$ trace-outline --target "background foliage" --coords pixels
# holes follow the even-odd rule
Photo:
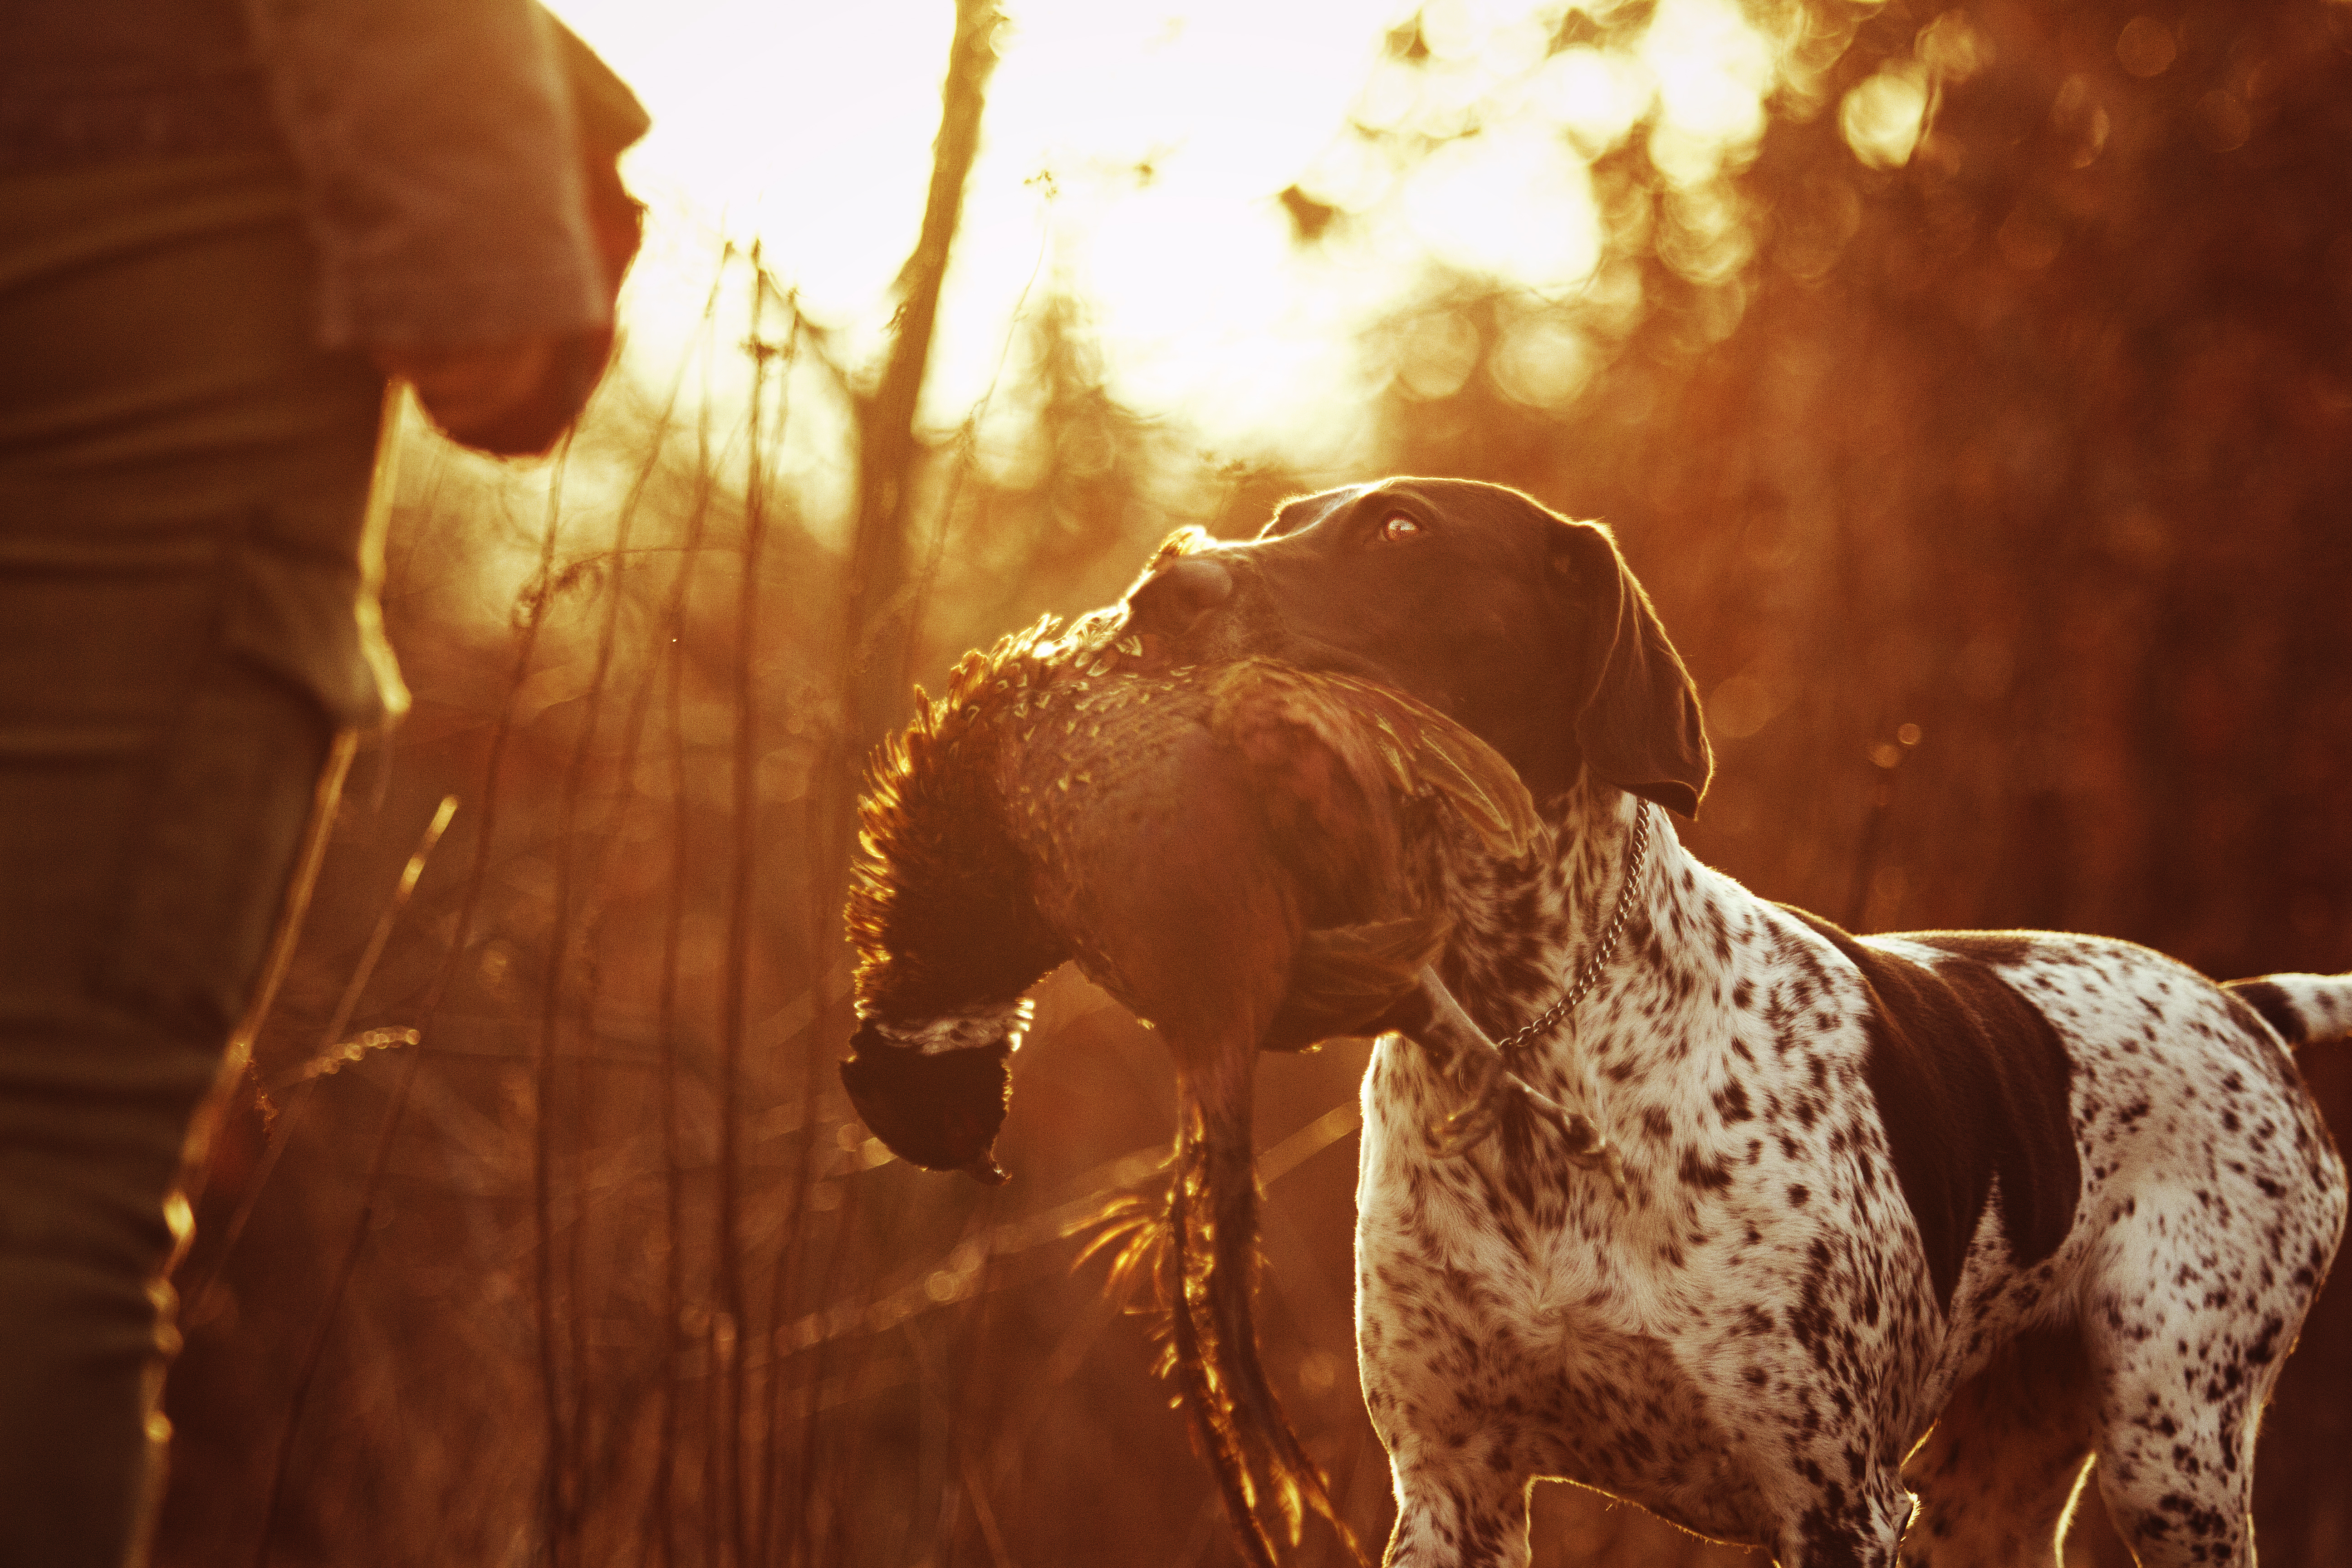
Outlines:
[[[1591,281],[1549,296],[1435,264],[1359,345],[1370,399],[1333,400],[1370,463],[1342,474],[1223,459],[1113,397],[1083,302],[1044,277],[1013,324],[992,402],[954,430],[914,424],[929,316],[983,101],[992,12],[965,0],[948,89],[932,211],[889,360],[857,366],[749,256],[729,258],[682,393],[617,380],[555,465],[508,470],[407,435],[385,605],[418,704],[354,779],[298,968],[218,1139],[189,1263],[166,1563],[1214,1563],[1228,1549],[1146,1331],[1078,1257],[1084,1219],[1120,1189],[1153,1187],[1174,1100],[1159,1047],[1074,973],[1047,983],[1000,1154],[1017,1179],[996,1193],[890,1163],[850,1117],[832,1069],[850,1030],[837,911],[848,802],[864,750],[960,649],[1033,617],[1105,602],[1175,525],[1246,535],[1281,495],[1392,470],[1486,478],[1613,524],[1706,693],[1721,771],[1692,843],[1756,890],[1868,929],[2024,924],[2144,941],[2219,975],[2352,968],[2352,686],[2336,617],[2352,555],[2352,6],[2323,0],[1750,4],[1767,86],[1757,122],[1694,152],[1650,109],[1579,141],[1601,219]],[[1261,1068],[1269,1365],[1361,1534],[1385,1535],[1388,1477],[1354,1387],[1349,1324],[1353,1093],[1366,1048],[1341,1042]],[[2333,1459],[2352,1437],[2352,1306],[2339,1285],[2308,1327],[2267,1428],[2257,1512],[2266,1563],[2322,1568],[2352,1548]],[[1383,110],[1344,132],[1402,164],[1509,128],[1510,84],[1466,90],[1434,10],[1391,35]],[[1539,1563],[1740,1561],[1565,1488],[1537,1489]],[[1543,11],[1546,58],[1603,68],[1638,49],[1656,10],[1640,3]],[[1372,216],[1307,181],[1282,194],[1301,247],[1338,246]],[[794,465],[795,438],[847,453],[849,537],[825,476]],[[2338,1127],[2352,1114],[2352,1069],[2325,1052],[2308,1064]],[[457,812],[404,907],[400,874],[448,795]],[[2070,1556],[2121,1563],[2092,1504]],[[758,391],[697,397],[717,373]]]

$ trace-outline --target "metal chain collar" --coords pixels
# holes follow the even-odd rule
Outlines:
[[[1637,800],[1637,817],[1622,887],[1608,926],[1597,948],[1563,995],[1543,1013],[1527,1023],[1498,1043],[1498,1049],[1507,1058],[1552,1028],[1564,1016],[1570,1015],[1596,983],[1616,950],[1643,872],[1649,841],[1649,803]]]

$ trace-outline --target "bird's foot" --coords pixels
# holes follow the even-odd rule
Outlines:
[[[1619,1201],[1629,1200],[1629,1191],[1622,1160],[1615,1145],[1601,1136],[1589,1149],[1570,1151],[1570,1157],[1573,1163],[1586,1169],[1598,1169],[1605,1174]]]
[[[1474,1049],[1464,1053],[1452,1063],[1454,1079],[1465,1089],[1467,1102],[1428,1130],[1431,1148],[1444,1158],[1462,1157],[1482,1145],[1497,1129],[1506,1105],[1517,1099],[1541,1119],[1559,1128],[1573,1119],[1568,1111],[1506,1068],[1497,1053]]]
[[[1454,1065],[1456,1081],[1466,1080],[1467,1103],[1425,1131],[1431,1151],[1444,1158],[1462,1158],[1484,1144],[1499,1126],[1506,1106],[1515,1100],[1524,1104],[1538,1120],[1552,1128],[1561,1137],[1568,1159],[1581,1168],[1603,1171],[1621,1199],[1628,1192],[1618,1150],[1588,1117],[1566,1107],[1533,1087],[1502,1063],[1499,1053],[1467,1051]]]
[[[1462,1009],[1433,966],[1422,970],[1416,993],[1391,1015],[1398,1029],[1419,1045],[1435,1065],[1463,1090],[1466,1103],[1423,1131],[1427,1144],[1440,1158],[1460,1158],[1481,1147],[1498,1127],[1505,1107],[1516,1100],[1560,1135],[1570,1159],[1584,1168],[1603,1170],[1621,1198],[1627,1192],[1621,1161],[1604,1133],[1588,1117],[1554,1100],[1512,1071],[1502,1050]]]

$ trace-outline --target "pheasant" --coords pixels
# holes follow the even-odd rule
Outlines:
[[[1402,692],[1360,679],[1257,659],[1172,668],[1151,637],[1130,632],[1117,607],[1084,617],[1057,638],[1051,618],[964,658],[937,703],[919,692],[915,722],[880,752],[860,808],[863,857],[849,904],[859,1026],[841,1073],[858,1112],[887,1146],[917,1164],[1003,1181],[992,1152],[1011,1089],[1008,1059],[1032,1018],[1024,993],[1066,958],[1166,1039],[1178,1068],[1181,1104],[1166,1263],[1176,1370],[1235,1527],[1254,1562],[1274,1561],[1257,1500],[1264,1473],[1296,1542],[1305,1504],[1348,1533],[1276,1402],[1258,1361],[1247,1285],[1257,1228],[1249,1107],[1256,1052],[1305,1049],[1328,1037],[1401,1030],[1447,1064],[1469,1092],[1469,1107],[1431,1131],[1443,1147],[1465,1149],[1486,1135],[1506,1101],[1517,1098],[1561,1131],[1571,1157],[1596,1163],[1614,1156],[1591,1121],[1524,1084],[1447,991],[1434,966],[1449,933],[1442,895],[1447,857],[1519,858],[1542,832],[1528,793],[1507,763],[1471,733]]]

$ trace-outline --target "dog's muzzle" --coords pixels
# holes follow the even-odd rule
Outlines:
[[[1367,655],[1299,632],[1281,612],[1261,544],[1212,546],[1166,557],[1126,596],[1126,625],[1142,636],[1166,663],[1180,666],[1209,665],[1254,658],[1274,658],[1303,669],[1330,671],[1398,686],[1394,673]]]
[[[1124,602],[1126,623],[1164,663],[1179,667],[1217,664],[1255,657],[1286,658],[1297,641],[1287,630],[1248,547],[1220,545],[1169,556],[1130,590]]]
[[[1132,590],[1129,596],[1130,623],[1137,631],[1181,639],[1210,612],[1232,598],[1236,585],[1232,570],[1210,554],[1177,555]]]

